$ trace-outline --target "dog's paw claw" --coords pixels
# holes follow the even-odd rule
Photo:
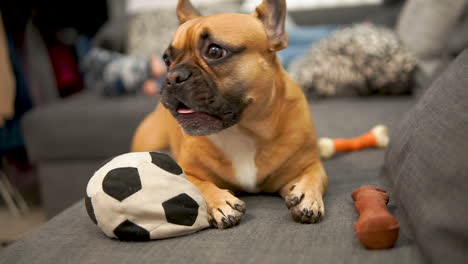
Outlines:
[[[217,228],[217,223],[214,219],[210,219],[209,222],[210,226],[214,228]]]
[[[288,195],[285,200],[286,202],[287,207],[290,208],[295,206],[300,203],[304,196],[304,194],[299,195],[301,196],[292,195]]]
[[[215,228],[224,229],[232,227],[238,224],[246,211],[246,207],[244,202],[232,195],[228,192],[230,196],[226,199],[220,201],[216,201],[212,202],[209,209],[210,219],[210,225]]]
[[[246,212],[246,208],[245,204],[237,204],[234,206],[237,211],[244,213]]]
[[[315,223],[319,222],[324,214],[324,208],[323,201],[321,195],[317,195],[312,192],[310,193],[290,194],[285,197],[286,204],[292,216],[295,221],[304,224]]]
[[[305,208],[303,210],[303,215],[309,217],[311,217],[313,215],[313,211],[311,210],[309,210]]]

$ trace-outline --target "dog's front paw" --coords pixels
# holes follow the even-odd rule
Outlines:
[[[238,224],[246,211],[246,206],[244,202],[233,195],[230,191],[222,191],[215,195],[211,195],[210,198],[206,197],[211,226],[220,229],[224,229],[232,227]]]
[[[309,190],[303,191],[293,185],[291,192],[285,196],[285,201],[288,208],[292,215],[293,219],[297,222],[303,223],[305,224],[316,223],[320,221],[324,215],[324,205],[322,195],[319,191]]]

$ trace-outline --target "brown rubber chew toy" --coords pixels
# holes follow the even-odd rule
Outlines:
[[[355,208],[359,214],[359,218],[357,222],[355,222],[354,229],[361,243],[368,249],[384,249],[393,247],[399,235],[399,223],[395,217],[391,215],[386,206],[389,200],[389,195],[385,190],[372,186],[363,186],[357,189],[352,193],[352,197],[355,202]]]

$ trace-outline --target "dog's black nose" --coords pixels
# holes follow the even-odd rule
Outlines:
[[[192,73],[188,69],[184,68],[180,67],[182,68],[178,68],[171,70],[173,71],[168,72],[167,77],[169,81],[173,84],[180,84],[186,81],[191,77]]]

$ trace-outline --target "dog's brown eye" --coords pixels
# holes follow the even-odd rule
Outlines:
[[[226,55],[226,50],[219,46],[214,44],[211,44],[208,48],[206,52],[205,56],[210,59],[219,59]]]
[[[169,67],[171,63],[171,61],[169,57],[165,54],[164,56],[163,54],[163,60],[167,67]]]

